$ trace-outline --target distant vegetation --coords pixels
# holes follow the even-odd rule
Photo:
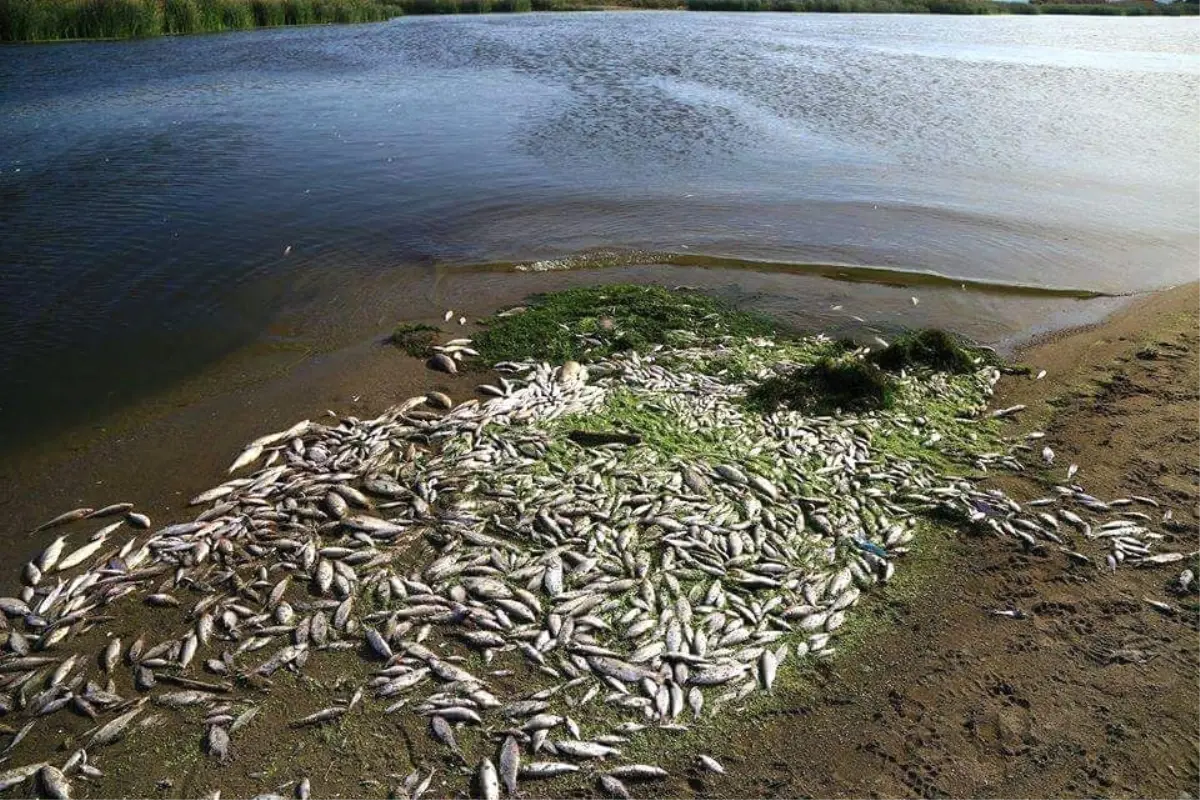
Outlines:
[[[267,26],[380,21],[404,14],[447,14],[464,13],[595,10],[614,7],[668,9],[683,8],[695,11],[741,11],[988,14],[1196,15],[1199,0],[1160,5],[1150,0],[1124,0],[1115,3],[1067,2],[1008,3],[991,0],[0,0],[0,41],[46,41],[50,40],[126,38],[238,30]]]
[[[1135,15],[1196,15],[1198,6],[1196,2],[1178,2],[1162,6],[1150,0],[1127,0],[1111,3],[1086,3],[1064,2],[1043,3],[997,2],[993,0],[686,0],[686,8],[695,11],[764,11],[787,12],[980,14],[1058,14]]]
[[[37,41],[71,39],[135,38],[162,35],[241,30],[265,26],[379,21],[401,14],[399,6],[368,0],[0,0],[0,41]]]

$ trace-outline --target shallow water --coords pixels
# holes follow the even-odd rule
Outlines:
[[[0,48],[0,442],[15,443],[158,390],[251,343],[297,348],[374,333],[399,318],[433,317],[446,305],[479,310],[529,290],[580,280],[474,266],[528,260],[567,269],[630,263],[629,257],[580,258],[595,251],[645,251],[645,264],[694,255],[691,265],[660,270],[614,266],[605,274],[696,283],[798,322],[854,322],[829,310],[836,303],[881,325],[939,324],[996,342],[1093,316],[1110,305],[926,285],[899,274],[896,289],[815,278],[798,263],[866,265],[934,272],[979,281],[1128,293],[1197,278],[1199,28],[1192,20],[647,13],[406,18],[378,25],[278,30],[133,42]],[[767,262],[734,268],[706,254]]]

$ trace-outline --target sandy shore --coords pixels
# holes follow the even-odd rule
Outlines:
[[[1200,776],[1195,687],[1200,676],[1194,615],[1165,618],[1143,604],[1142,596],[1162,597],[1172,570],[1124,570],[1112,577],[1015,551],[1009,542],[963,536],[936,541],[920,557],[920,592],[881,592],[864,609],[879,622],[853,652],[818,669],[804,694],[782,695],[776,707],[726,723],[715,754],[731,768],[729,777],[697,776],[681,753],[662,762],[679,779],[638,788],[638,796],[1175,796],[1194,791]],[[1036,496],[1073,461],[1090,491],[1102,497],[1139,492],[1161,498],[1174,509],[1179,549],[1192,549],[1200,519],[1197,454],[1200,371],[1196,284],[1144,298],[1101,325],[1051,336],[1024,349],[1018,357],[1047,378],[1005,377],[997,404],[1028,403],[1012,432],[1043,428],[1063,467],[997,480],[1017,500]],[[475,380],[432,374],[398,352],[367,342],[332,359],[313,359],[246,394],[234,392],[80,442],[77,457],[65,462],[60,453],[31,456],[5,475],[4,506],[11,530],[28,530],[51,511],[127,498],[158,518],[179,519],[184,498],[215,483],[240,445],[253,436],[331,407],[370,416],[403,396],[438,388],[460,399],[470,395]],[[203,761],[191,733],[146,767],[137,766],[138,752],[105,752],[111,777],[77,790],[81,796],[187,796],[221,784],[229,796],[258,792],[289,777],[255,772],[286,751],[289,767],[311,774],[320,796],[377,795],[383,787],[361,782],[406,770],[425,745],[380,716],[353,736],[324,742],[311,736],[284,743],[264,724],[244,739],[236,762],[223,769]],[[985,610],[1012,604],[1033,614],[1024,621],[989,616]],[[1121,649],[1141,652],[1145,663],[1117,663],[1111,653]],[[39,733],[37,747],[50,746],[70,730]],[[34,551],[42,539],[31,537],[6,549]],[[347,661],[313,677],[334,682]],[[279,690],[304,694],[303,685]]]
[[[1164,797],[1196,796],[1200,773],[1196,686],[1200,675],[1195,614],[1164,618],[1141,600],[1161,596],[1178,569],[1122,570],[1112,577],[1068,565],[1063,558],[1029,556],[996,539],[959,537],[944,543],[919,598],[888,598],[885,591],[872,609],[886,624],[853,655],[824,671],[818,695],[762,719],[744,720],[730,744],[733,777],[691,785],[677,784],[662,794],[795,797],[944,796],[1034,797],[1063,796]],[[1097,495],[1154,494],[1174,509],[1178,549],[1197,547],[1200,501],[1197,416],[1200,380],[1196,284],[1149,296],[1101,325],[1055,335],[1022,350],[1018,358],[1049,375],[1041,381],[1010,376],[1002,381],[997,406],[1025,402],[1030,408],[1013,430],[1045,429],[1060,466],[998,481],[1016,500],[1043,496],[1050,481],[1061,481],[1067,464],[1079,463],[1081,480]],[[990,616],[986,610],[1014,605],[1033,614],[1027,621]],[[1113,654],[1124,648],[1139,652],[1144,663],[1128,663]]]

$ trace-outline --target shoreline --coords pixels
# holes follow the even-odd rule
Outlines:
[[[350,330],[350,339],[326,329],[307,337],[297,332],[281,342],[255,341],[179,382],[9,449],[0,465],[0,507],[12,514],[9,530],[29,530],[55,508],[89,504],[112,489],[159,510],[179,510],[170,504],[219,474],[247,440],[330,408],[364,417],[377,414],[406,396],[432,390],[472,393],[475,385],[468,379],[428,372],[419,362],[382,343],[391,325],[381,304],[378,330],[364,337],[362,324]],[[606,268],[602,275],[585,271],[518,273],[493,286],[482,304],[462,287],[436,279],[434,292],[427,298],[432,314],[393,320],[430,324],[470,336],[478,327],[444,323],[441,308],[457,308],[474,321],[537,291],[550,291],[602,282],[630,281],[649,284],[702,283],[701,290],[718,291],[732,273],[650,265]],[[1076,329],[1079,318],[1103,319],[1158,293],[1086,299],[1037,298],[1038,308],[1060,305],[1061,317],[1048,311],[1049,324],[1057,326],[1047,336]],[[833,335],[872,328],[873,309],[906,302],[910,288],[856,284],[863,294],[851,307],[867,316],[864,323],[829,324],[829,315],[810,312],[797,327],[802,330],[827,330]],[[814,276],[814,285],[826,288],[829,297],[841,297],[837,282]],[[1007,339],[992,342],[1005,354],[1027,345]],[[6,540],[0,543],[0,556],[23,559],[28,553],[11,551]],[[147,486],[144,475],[156,476]]]
[[[920,586],[885,589],[865,607],[879,622],[850,659],[837,659],[816,670],[806,692],[783,694],[784,707],[758,708],[732,724],[717,756],[736,767],[726,778],[695,777],[681,752],[668,756],[673,778],[666,793],[680,797],[699,791],[720,796],[918,794],[976,795],[1063,794],[1096,791],[1091,785],[1055,784],[1025,772],[1016,779],[995,765],[1029,757],[1012,739],[1057,745],[1056,737],[1079,737],[1100,721],[1091,708],[1079,709],[1086,680],[1112,680],[1106,664],[1086,666],[1087,647],[1054,647],[1055,637],[1107,639],[1121,625],[1158,632],[1158,642],[1173,643],[1187,618],[1166,619],[1136,602],[1112,608],[1114,588],[1107,580],[1088,579],[1056,559],[1031,558],[996,540],[959,535],[935,543]],[[1061,332],[1020,349],[1020,358],[1034,368],[1051,369],[1045,381],[1006,376],[992,407],[1018,402],[1031,406],[1012,433],[1045,419],[1051,440],[1063,459],[1080,459],[1090,492],[1145,491],[1142,482],[1163,476],[1139,474],[1130,490],[1120,461],[1107,468],[1102,460],[1128,455],[1129,448],[1149,445],[1150,430],[1130,431],[1131,440],[1117,450],[1088,427],[1074,433],[1069,426],[1097,417],[1110,421],[1145,391],[1109,398],[1103,415],[1083,389],[1095,375],[1109,376],[1107,391],[1116,383],[1114,370],[1162,368],[1147,379],[1166,405],[1142,425],[1176,438],[1154,444],[1154,457],[1170,465],[1169,480],[1151,492],[1166,496],[1185,527],[1197,522],[1194,454],[1189,454],[1186,425],[1194,426],[1196,350],[1196,284],[1146,297],[1097,326]],[[1196,678],[1195,655],[1188,650],[1153,662],[1156,685],[1175,680],[1143,709],[1115,701],[1123,725],[1134,731],[1149,721],[1168,720],[1169,751],[1179,754],[1173,739],[1194,743],[1179,695]],[[401,369],[378,377],[393,399],[438,388],[460,400],[471,394],[475,376],[446,377],[419,369],[398,392]],[[180,459],[215,463],[200,481],[145,468],[191,493],[223,474],[231,456],[210,441],[207,453],[184,452]],[[322,388],[335,387],[339,367],[317,363],[288,375],[273,395],[286,404],[306,378],[322,378]],[[1036,483],[1049,475],[999,477],[998,482],[1012,497],[1026,499],[1043,490]],[[1034,613],[1029,625],[980,614],[984,603],[1000,606],[1015,601]],[[1153,570],[1130,570],[1114,576],[1133,585],[1129,594],[1156,593]],[[1171,779],[1156,773],[1129,787],[1132,794],[1163,794]],[[320,793],[354,793],[353,771],[339,770],[340,777],[322,782]],[[173,769],[187,772],[179,792],[199,792],[194,770],[208,771],[181,755]],[[1041,753],[1037,774],[1049,763],[1070,767],[1079,757],[1051,749]],[[340,749],[366,760],[376,744],[346,738]],[[366,352],[358,346],[359,367],[386,368],[378,348]],[[1069,673],[1075,682],[1030,683],[1036,675]],[[96,499],[116,500],[112,482],[95,488]],[[122,496],[160,518],[162,510],[136,496]],[[1033,647],[1013,648],[1030,627],[1037,632]],[[963,712],[975,721],[976,733],[963,742]],[[150,775],[115,775],[129,790]],[[1183,759],[1177,781],[1189,779],[1197,765]],[[389,728],[378,720],[362,736],[387,735]],[[1068,705],[1048,714],[1041,709],[1061,695]],[[177,518],[186,495],[170,503],[170,519]],[[979,726],[997,732],[993,740],[979,742]],[[256,409],[275,420],[286,408]],[[1106,612],[1075,609],[1086,600]],[[1103,761],[1106,746],[1088,742]],[[1073,716],[1070,730],[1055,718]],[[256,434],[279,427],[270,420]],[[879,715],[895,717],[881,727]],[[1173,478],[1182,469],[1183,485]]]
[[[473,321],[538,291],[553,291],[600,282],[630,282],[663,285],[689,284],[728,298],[731,281],[740,280],[746,294],[731,299],[773,317],[782,309],[758,301],[772,289],[772,275],[752,275],[743,271],[647,264],[607,267],[601,273],[586,270],[499,273],[488,279],[484,293],[472,289],[482,278],[474,273],[438,271],[431,285],[380,282],[375,292],[383,299],[396,292],[407,299],[402,304],[380,299],[358,310],[344,330],[318,322],[310,332],[298,321],[310,317],[305,306],[285,310],[266,329],[284,335],[265,335],[178,382],[143,395],[115,409],[93,414],[6,449],[0,470],[0,506],[14,514],[10,530],[29,529],[52,508],[86,504],[97,494],[96,479],[160,508],[219,473],[245,442],[268,430],[332,409],[370,417],[411,393],[454,388],[469,396],[474,384],[426,372],[416,361],[380,343],[396,322],[427,323],[469,335],[477,328],[443,323],[442,310],[453,307]],[[801,330],[824,330],[835,336],[864,330],[889,336],[896,327],[932,314],[947,321],[969,312],[974,304],[1009,305],[1013,319],[1038,319],[1038,325],[1069,328],[1139,301],[1136,295],[1090,299],[1018,298],[921,286],[922,306],[912,309],[908,297],[917,287],[842,283],[818,276],[800,276],[812,296],[811,305],[793,311],[786,324]],[[983,341],[1009,353],[1015,344],[1004,327]],[[17,559],[28,553],[6,551],[8,543],[0,543],[0,554]],[[846,304],[845,311],[828,312],[829,303]],[[145,473],[157,476],[148,488],[142,478]],[[860,312],[866,322],[854,322],[854,312]],[[413,306],[427,309],[413,316]]]

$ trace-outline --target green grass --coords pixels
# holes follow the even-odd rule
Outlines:
[[[895,398],[895,383],[893,378],[869,362],[850,358],[837,358],[826,356],[810,366],[800,367],[760,382],[747,393],[747,406],[765,413],[781,408],[822,414],[836,411],[862,412],[891,407]]]
[[[564,436],[572,430],[631,433],[641,436],[642,442],[638,447],[645,447],[667,458],[695,458],[710,461],[722,461],[727,459],[733,451],[728,441],[728,432],[717,429],[692,430],[679,422],[679,416],[651,398],[635,396],[632,392],[620,390],[611,393],[602,408],[594,413],[567,416],[558,420],[555,429]]]
[[[494,317],[474,342],[483,359],[490,363],[509,360],[539,359],[558,363],[570,359],[583,361],[627,350],[644,350],[656,343],[678,343],[697,336],[705,340],[713,340],[722,336],[751,336],[774,333],[775,326],[766,318],[733,310],[716,299],[695,293],[671,291],[660,287],[614,284],[602,286],[578,288],[535,297],[524,313],[506,317]]]
[[[399,348],[415,358],[428,358],[432,353],[432,346],[440,329],[434,326],[420,323],[405,323],[397,326],[386,340],[387,343]]]

